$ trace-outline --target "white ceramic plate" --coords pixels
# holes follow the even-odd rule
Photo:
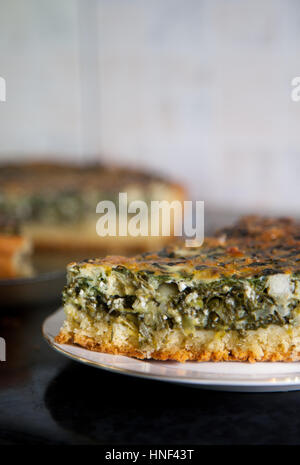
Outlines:
[[[54,342],[54,338],[58,333],[64,319],[64,311],[60,309],[46,319],[43,326],[43,334],[50,345],[65,356],[83,363],[122,374],[145,378],[184,384],[194,387],[217,390],[255,392],[264,391],[279,391],[300,390],[300,362],[288,363],[263,362],[255,364],[235,362],[184,362],[186,363],[156,361],[152,360],[143,361],[127,357],[94,352],[72,345],[62,345]]]

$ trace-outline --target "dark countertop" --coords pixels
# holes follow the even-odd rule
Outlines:
[[[178,385],[123,376],[73,362],[51,349],[43,339],[41,332],[42,322],[57,306],[47,308],[5,312],[1,309],[0,326],[0,335],[6,339],[7,349],[7,362],[0,362],[0,444],[90,444],[97,443],[114,445],[121,444],[214,444],[300,444],[300,392],[274,393],[238,393],[207,391]]]

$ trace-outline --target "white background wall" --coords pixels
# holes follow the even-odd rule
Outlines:
[[[300,74],[300,1],[294,0],[0,0],[0,74],[7,80],[7,103],[0,103],[0,159],[16,156],[39,156],[46,153],[64,157],[90,158],[100,153],[105,159],[145,165],[184,181],[189,188],[192,196],[205,201],[209,207],[217,206],[240,211],[261,210],[300,214],[300,103],[291,102],[291,79]]]

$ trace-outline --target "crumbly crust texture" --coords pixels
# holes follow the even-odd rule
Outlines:
[[[149,352],[140,350],[129,343],[122,342],[118,343],[113,343],[104,337],[101,342],[80,332],[70,332],[62,329],[55,339],[55,342],[61,344],[75,344],[92,351],[138,358],[139,359],[171,360],[181,362],[192,361],[205,362],[212,361],[216,362],[231,361],[248,362],[252,363],[257,362],[291,362],[300,360],[300,347],[299,340],[300,330],[291,337],[291,328],[285,328],[281,333],[277,346],[268,346],[268,342],[264,342],[257,343],[258,334],[249,335],[253,342],[244,345],[234,344],[232,345],[221,338],[218,344],[212,349],[203,347],[201,348],[193,347],[175,346],[171,348],[163,348]],[[273,335],[277,339],[276,328],[268,329],[268,333],[272,338],[272,329]]]

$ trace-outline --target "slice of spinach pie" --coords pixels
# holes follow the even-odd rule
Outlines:
[[[168,247],[157,253],[145,253],[132,258],[112,256],[70,264],[68,268],[68,283],[63,294],[66,319],[56,341],[60,343],[75,343],[92,350],[141,358],[166,359],[181,361],[191,360],[204,361],[291,361],[300,360],[300,224],[288,219],[274,219],[255,217],[245,217],[232,227],[224,229],[206,239],[200,248],[185,248],[183,242]]]

